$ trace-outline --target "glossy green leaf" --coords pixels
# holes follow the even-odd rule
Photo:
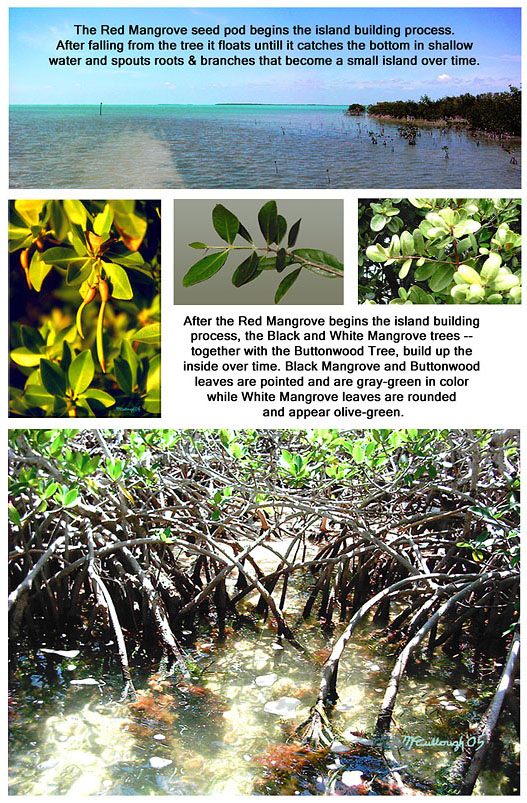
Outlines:
[[[113,215],[112,208],[109,203],[106,203],[102,212],[96,215],[93,221],[93,229],[94,233],[106,240],[111,228],[113,220]]]
[[[378,232],[382,230],[386,224],[387,220],[384,216],[385,215],[377,214],[372,217],[370,223],[370,227],[372,231]]]
[[[197,241],[194,242],[190,243],[189,242],[189,247],[199,250],[202,249],[207,249],[207,245],[201,242]]]
[[[86,229],[87,215],[87,211],[81,200],[71,199],[65,199],[63,202],[63,208],[72,223],[80,226],[84,230]]]
[[[277,253],[276,260],[276,269],[279,274],[285,269],[286,265],[286,251],[284,248],[280,248]]]
[[[126,361],[120,357],[114,359],[113,369],[118,385],[124,393],[130,396],[132,393],[134,384],[133,383],[131,368],[127,361]]]
[[[280,283],[275,294],[274,301],[275,304],[279,303],[295,282],[301,272],[302,268],[298,268],[287,275]]]
[[[25,367],[29,367],[38,366],[43,358],[44,355],[36,352],[26,347],[20,347],[11,351],[10,354],[11,359],[18,365]]]
[[[71,286],[78,286],[88,279],[92,271],[94,263],[94,259],[85,257],[69,263],[67,268],[66,283]]]
[[[271,244],[275,242],[277,236],[278,226],[278,217],[276,201],[272,200],[263,205],[258,214],[258,220],[261,231],[265,239],[267,244]]]
[[[149,365],[146,386],[147,393],[150,393],[155,390],[160,388],[161,370],[161,355],[157,354],[151,359]]]
[[[23,393],[23,397],[29,406],[44,408],[49,408],[54,404],[55,397],[47,392],[42,384],[34,382],[30,383],[28,382]]]
[[[64,241],[67,235],[69,228],[69,220],[63,209],[61,201],[56,200],[52,200],[50,204],[50,221],[57,240],[60,242]]]
[[[112,407],[115,403],[115,399],[109,394],[103,391],[98,389],[90,388],[83,394],[81,398],[93,399],[99,402],[106,407]]]
[[[233,274],[232,280],[233,286],[240,287],[256,278],[260,274],[259,265],[259,258],[257,253],[254,250],[236,269]]]
[[[143,327],[135,333],[129,335],[131,340],[149,344],[152,345],[160,345],[161,331],[161,327],[160,323],[152,323]]]
[[[287,221],[282,215],[278,214],[277,217],[277,229],[276,244],[280,244],[284,237],[286,233],[287,229]]]
[[[288,249],[294,248],[298,237],[300,225],[301,223],[301,219],[298,219],[291,227],[288,236]]]
[[[112,285],[111,294],[114,298],[125,300],[129,300],[133,298],[133,291],[126,270],[116,263],[104,262],[103,264],[105,273]]]
[[[70,386],[76,396],[82,394],[92,382],[94,375],[94,364],[91,351],[88,349],[81,352],[72,362],[68,370],[68,378]]]
[[[42,359],[40,363],[40,372],[43,386],[52,396],[65,397],[67,388],[66,375],[58,365],[46,359]]]
[[[446,265],[439,266],[428,281],[428,285],[433,292],[439,292],[444,289],[453,281],[454,270],[450,263]]]
[[[10,522],[18,526],[21,524],[21,519],[20,515],[15,507],[10,503],[8,503],[8,517]]]
[[[301,262],[302,266],[311,271],[327,278],[338,278],[338,273],[334,273],[335,270],[342,273],[345,268],[338,258],[324,251],[313,249],[297,249],[291,252],[295,257],[299,257],[303,260],[307,260],[307,262]],[[323,270],[325,266],[333,270],[331,271]]]
[[[210,254],[204,257],[193,265],[185,275],[182,282],[184,287],[188,287],[208,279],[221,269],[225,263],[229,252],[228,250]]]
[[[214,208],[212,214],[212,221],[215,230],[221,238],[230,244],[233,243],[239,229],[239,221],[237,217],[224,206],[221,204],[217,204]]]
[[[32,285],[37,292],[41,291],[42,284],[52,267],[52,265],[45,263],[42,259],[39,251],[37,249],[33,254],[29,268],[29,274]]]
[[[75,504],[78,498],[79,492],[77,488],[73,488],[64,493],[62,505],[64,507],[69,507]]]
[[[414,279],[417,281],[424,281],[430,278],[437,268],[437,263],[428,261],[422,265],[417,268],[414,273]]]
[[[412,265],[412,259],[408,259],[403,262],[399,272],[399,277],[400,279],[404,279],[407,275]]]
[[[139,363],[139,359],[135,351],[127,340],[123,340],[121,346],[120,357],[129,365],[132,381],[132,388],[137,384],[137,378]]]

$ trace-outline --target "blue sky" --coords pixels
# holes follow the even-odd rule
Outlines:
[[[10,10],[10,101],[19,104],[93,104],[102,101],[107,104],[191,103],[202,104],[233,102],[347,104],[420,97],[424,93],[433,98],[455,94],[506,90],[509,84],[520,85],[520,10],[516,8],[174,8],[47,8],[15,8]],[[447,64],[409,67],[335,66],[257,66],[251,67],[153,66],[154,56],[188,56],[178,51],[128,52],[128,25],[155,26],[220,26],[220,36],[209,37],[215,40],[255,42],[253,36],[223,37],[223,27],[244,25],[285,26],[346,25],[365,27],[371,25],[401,26],[401,36],[393,41],[404,41],[404,26],[451,26],[455,35],[419,37],[426,47],[419,56],[447,57]],[[152,66],[98,67],[77,66],[51,67],[48,58],[56,55],[126,57],[150,56]],[[429,51],[427,45],[434,40],[474,41],[473,51]],[[125,52],[87,50],[87,40],[124,42]],[[478,66],[455,66],[450,63],[451,54],[477,56]],[[360,52],[295,52],[291,55],[344,57],[366,55]],[[328,41],[345,42],[349,39],[382,42],[391,36],[346,36],[327,37]],[[85,42],[83,51],[55,51],[58,40]],[[125,24],[125,36],[111,37],[100,33],[100,25],[119,26]],[[260,56],[253,51],[201,52],[206,56]],[[76,36],[74,24],[96,26],[95,36]],[[301,43],[323,38],[312,35],[290,35],[283,37]],[[192,35],[160,37],[171,41],[192,40]],[[132,37],[137,41],[157,41],[156,37]],[[384,55],[414,55],[400,51]],[[281,55],[271,51],[268,56]]]

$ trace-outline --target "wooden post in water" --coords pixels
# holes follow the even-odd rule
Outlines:
[[[100,116],[102,116],[102,107],[103,103],[101,101],[100,106]]]

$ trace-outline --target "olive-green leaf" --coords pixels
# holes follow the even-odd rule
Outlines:
[[[25,367],[31,367],[39,365],[39,364],[43,357],[43,355],[32,350],[26,347],[18,347],[10,352],[11,359],[18,365]]]
[[[86,260],[86,256],[79,256],[73,249],[61,247],[54,247],[43,252],[41,256],[42,260],[46,263],[52,265],[65,269],[67,269],[70,264],[74,262],[82,263]]]
[[[203,243],[198,241],[193,241],[195,242],[189,243],[189,247],[200,250],[205,249],[209,246]]]
[[[258,213],[258,220],[261,231],[268,245],[276,241],[278,226],[277,202],[272,200],[262,206]]]
[[[441,265],[428,280],[428,285],[433,292],[440,292],[446,288],[453,280],[454,270],[450,265]]]
[[[230,244],[232,244],[238,232],[240,223],[237,217],[224,206],[221,204],[217,204],[214,208],[212,214],[212,220],[214,228],[221,238]]]
[[[106,238],[111,228],[113,220],[113,215],[112,208],[108,202],[102,212],[96,215],[93,222],[93,229],[94,233],[101,237]]]
[[[437,263],[428,261],[421,265],[415,270],[414,277],[416,281],[424,281],[430,278],[435,272],[437,268]]]
[[[119,386],[127,395],[132,395],[133,385],[132,374],[130,366],[125,360],[118,356],[114,361],[113,367],[116,379]]]
[[[81,352],[72,362],[68,370],[68,378],[70,386],[76,397],[84,392],[91,383],[94,375],[94,363],[91,351],[88,349]]]
[[[161,336],[161,327],[160,323],[153,323],[145,326],[136,332],[129,335],[131,340],[153,345],[159,345]]]
[[[302,268],[297,268],[285,277],[280,283],[275,294],[274,301],[275,304],[279,303],[295,282],[301,272]]]
[[[300,219],[294,223],[291,227],[288,236],[288,248],[292,248],[295,246],[298,236],[300,225],[302,220]]]
[[[65,493],[63,497],[63,504],[62,502],[63,507],[69,507],[73,505],[76,501],[78,497],[78,493],[79,493],[77,488],[72,488]]]
[[[72,223],[81,226],[83,230],[86,228],[87,211],[83,204],[80,200],[72,199],[65,199],[63,202],[63,208]]]
[[[62,242],[66,238],[69,227],[69,220],[63,209],[61,202],[57,200],[52,200],[50,206],[50,218],[52,226],[58,241]]]
[[[68,264],[66,279],[66,283],[71,286],[76,286],[82,284],[90,275],[95,261],[91,258],[83,258],[75,261]]]
[[[238,235],[242,237],[244,239],[251,244],[253,244],[253,239],[252,237],[244,225],[243,225],[240,220],[239,224]]]
[[[279,274],[285,269],[286,265],[286,252],[285,248],[280,248],[277,253],[276,260],[276,269]]]
[[[314,264],[301,263],[304,267],[313,272],[328,278],[338,278],[338,274],[334,272],[335,270],[342,273],[344,269],[343,264],[335,256],[323,251],[315,249],[296,249],[291,253],[295,256]],[[330,271],[324,270],[324,266],[330,268]]]
[[[399,279],[404,279],[407,275],[412,265],[412,259],[408,259],[403,262],[403,263],[399,272]]]
[[[46,359],[42,359],[40,365],[40,370],[42,382],[45,388],[52,396],[65,397],[67,384],[65,374],[58,365]]]
[[[387,221],[386,216],[379,214],[375,214],[372,218],[370,222],[370,226],[371,230],[377,232],[382,230],[385,225]]]
[[[43,281],[51,269],[52,265],[45,263],[42,259],[39,251],[37,249],[34,253],[30,263],[29,272],[30,279],[33,286],[36,291],[40,291]]]
[[[161,370],[161,355],[157,354],[152,358],[149,364],[146,385],[147,394],[148,393],[160,388]]]
[[[278,214],[277,217],[277,230],[276,243],[279,244],[282,240],[287,230],[287,221],[282,215]]]
[[[213,253],[206,256],[201,259],[192,266],[185,275],[182,282],[184,287],[188,287],[206,280],[215,274],[225,264],[229,251],[225,250],[217,253]]]
[[[259,258],[256,252],[254,250],[236,269],[233,274],[232,280],[233,286],[240,287],[256,278],[260,274],[259,265]]]
[[[119,265],[109,262],[103,262],[104,269],[107,276],[110,280],[112,285],[112,296],[118,299],[129,300],[133,298],[133,291],[127,274],[125,269]]]
[[[106,407],[110,407],[114,405],[115,401],[113,397],[109,394],[101,390],[89,388],[81,397],[82,398],[92,399],[99,402]]]

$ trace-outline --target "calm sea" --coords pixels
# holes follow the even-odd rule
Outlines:
[[[516,188],[520,186],[519,146],[508,152],[496,142],[462,133],[424,129],[414,148],[398,135],[396,124],[382,125],[369,119],[344,116],[344,106],[237,106],[118,105],[104,106],[100,117],[99,106],[12,106],[10,112],[10,186],[16,188],[92,188],[368,188]]]

